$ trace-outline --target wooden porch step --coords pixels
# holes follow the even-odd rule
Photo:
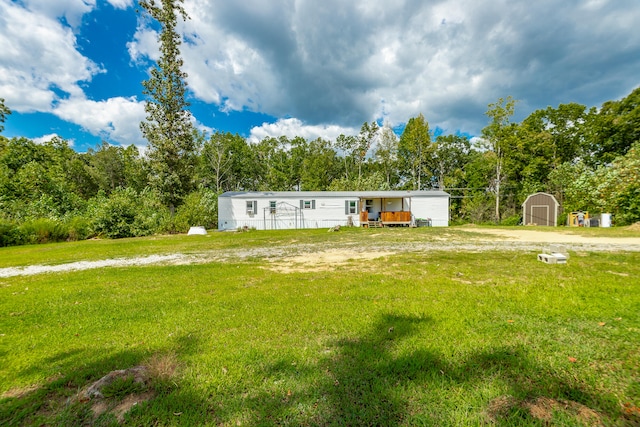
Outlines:
[[[379,221],[374,221],[370,220],[366,222],[366,226],[369,228],[379,228],[383,227],[383,224]]]

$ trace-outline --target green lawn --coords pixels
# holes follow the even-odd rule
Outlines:
[[[572,253],[568,265],[549,265],[536,261],[536,251],[468,253],[434,251],[426,252],[399,252],[377,259],[350,260],[334,265],[292,265],[290,260],[255,257],[202,264],[111,268],[0,279],[0,425],[118,425],[114,408],[130,394],[144,391],[124,382],[104,400],[110,409],[98,416],[91,412],[92,403],[73,399],[79,390],[113,370],[162,363],[169,365],[166,375],[152,377],[144,389],[152,393],[120,418],[125,425],[482,425],[639,425],[640,416],[640,253]],[[185,253],[222,252],[233,249],[288,247],[299,243],[322,249],[346,249],[411,241],[465,240],[474,237],[471,230],[454,229],[348,230],[328,234],[325,230],[235,233],[212,233],[207,237],[175,236],[7,248],[0,250],[0,267],[178,252]],[[274,268],[274,261],[298,267],[286,273]]]

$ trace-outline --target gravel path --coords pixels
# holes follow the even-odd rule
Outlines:
[[[528,252],[532,251],[541,252],[551,244],[562,244],[570,251],[595,252],[640,252],[640,238],[627,238],[593,237],[531,230],[477,229],[468,230],[486,235],[486,238],[480,237],[462,241],[458,236],[451,240],[443,239],[435,241],[414,241],[398,243],[380,243],[373,239],[366,243],[341,244],[334,247],[317,244],[296,244],[285,246],[277,246],[249,249],[227,250],[223,253],[215,252],[187,255],[178,253],[166,255],[154,255],[142,257],[109,259],[94,261],[82,261],[58,265],[32,265],[24,267],[16,267],[0,268],[0,278],[85,270],[108,267],[123,267],[162,264],[182,265],[247,259],[248,258],[262,258],[277,261],[297,256],[311,255],[337,250],[344,254],[363,254],[373,252],[386,252],[391,253],[414,252],[453,251],[465,252],[508,251]]]

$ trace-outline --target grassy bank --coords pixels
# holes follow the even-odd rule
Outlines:
[[[0,424],[189,425],[546,425],[632,425],[640,423],[640,333],[640,253],[572,253],[568,265],[547,265],[536,261],[535,252],[435,253],[393,253],[377,259],[354,259],[332,265],[259,258],[194,265],[113,268],[0,279],[0,395]],[[195,240],[180,236],[114,241],[95,241],[2,249],[1,266],[163,253],[290,245],[294,241],[335,248],[356,248],[360,239],[380,239],[380,244],[401,239],[465,239],[469,231],[450,229],[370,233],[362,230],[217,234]],[[166,374],[153,377],[140,390],[125,381],[104,400],[109,409],[96,415],[93,401],[74,400],[79,390],[113,370],[166,363]],[[115,409],[130,395],[142,396],[148,394],[121,416]]]

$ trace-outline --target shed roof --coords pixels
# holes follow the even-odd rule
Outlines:
[[[544,196],[552,200],[556,207],[558,207],[559,203],[553,195],[548,193],[542,192],[538,192],[528,196],[526,200],[522,203],[523,208],[529,201],[531,199],[538,196]]]
[[[252,192],[225,192],[218,197],[241,198],[312,198],[318,199],[323,198],[345,198],[349,197],[362,198],[400,198],[423,197],[450,197],[449,193],[439,190],[430,190],[426,191],[278,191],[272,192],[268,191]]]

